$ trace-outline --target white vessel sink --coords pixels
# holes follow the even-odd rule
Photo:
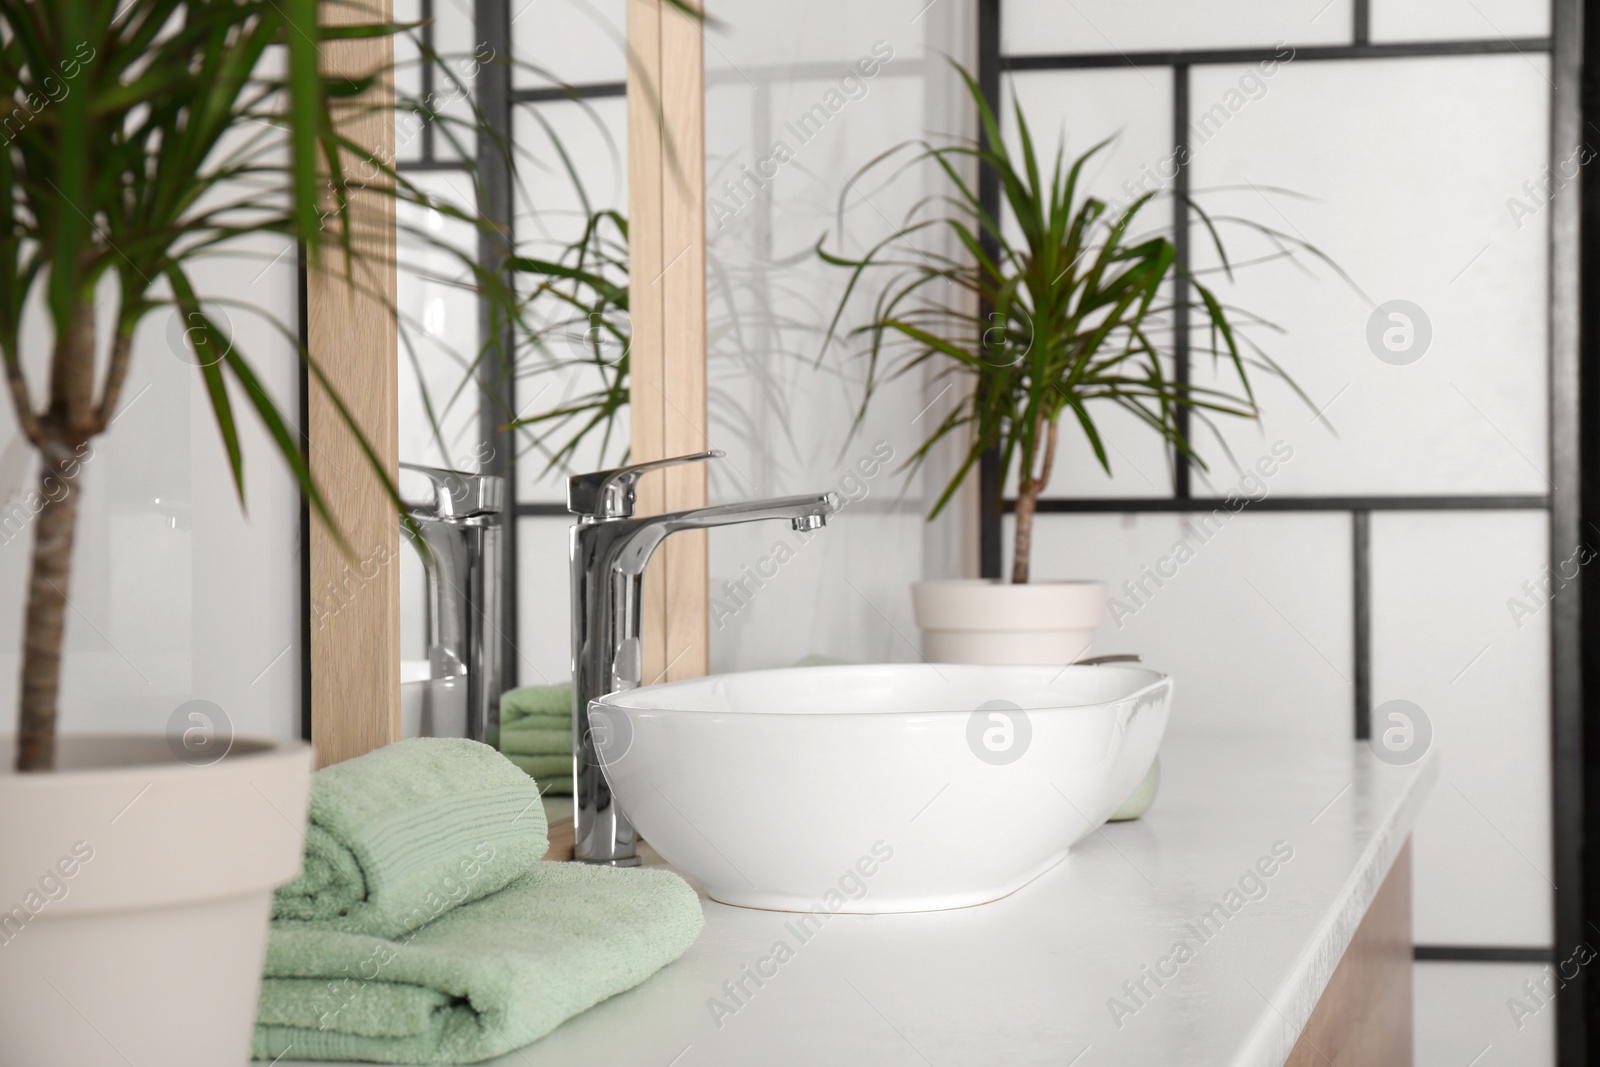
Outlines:
[[[613,693],[590,705],[600,762],[623,810],[655,850],[719,901],[740,906],[796,911],[903,912],[972,906],[1008,895],[1063,860],[1070,846],[1102,823],[1140,782],[1156,752],[1167,721],[1173,681],[1158,672],[1126,666],[993,666],[899,664],[810,667],[725,674]]]

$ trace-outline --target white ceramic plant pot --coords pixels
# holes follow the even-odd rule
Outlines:
[[[56,771],[22,774],[11,771],[15,739],[0,739],[0,1039],[0,1063],[22,1067],[119,1067],[157,1063],[167,1067],[227,1067],[248,1062],[273,890],[294,877],[300,867],[313,753],[305,743],[234,740],[225,757],[204,767],[181,761],[161,736],[71,735],[59,739]]]
[[[929,661],[997,665],[1069,664],[1085,655],[1105,610],[1105,586],[1098,581],[1042,581],[1019,585],[980,579],[921,581],[913,584],[913,599],[917,623],[924,633],[924,654]]]
[[[930,662],[996,665],[1069,664],[1088,654],[1094,630],[1104,618],[1105,586],[1098,581],[1043,581],[1017,585],[993,580],[967,579],[917,582],[912,586],[916,620],[923,633],[923,653]],[[1143,779],[1111,818],[1113,822],[1137,818],[1152,804],[1159,786],[1159,757],[1143,771]]]

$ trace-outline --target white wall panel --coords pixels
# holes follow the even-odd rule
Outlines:
[[[1543,965],[1439,962],[1417,962],[1413,976],[1414,1046],[1416,1067],[1550,1067],[1555,1061],[1555,1009],[1544,989],[1556,988]],[[1532,994],[1524,983],[1533,983]]]
[[[736,83],[751,85],[790,78],[806,68],[841,68],[870,51],[875,42],[885,41],[902,61],[931,54],[927,46],[929,27],[940,20],[927,0],[877,0],[871,3],[848,3],[832,0],[801,4],[781,4],[766,0],[709,0],[706,12],[714,24],[707,29],[705,56],[707,86]]]
[[[1542,512],[1377,514],[1372,517],[1372,592],[1373,703],[1405,698],[1427,713],[1442,766],[1440,779],[1415,830],[1415,936],[1418,943],[1542,945],[1551,943],[1551,886],[1549,742],[1549,608],[1545,594],[1528,592],[1544,584],[1547,520]]]
[[[1349,745],[1353,727],[1350,521],[1347,516],[1306,513],[1250,513],[1247,509],[1226,520],[1212,519],[1186,538],[1184,516],[1161,514],[1097,515],[1040,515],[1036,525],[1033,568],[1035,579],[1083,578],[1104,580],[1114,601],[1095,637],[1091,654],[1135,652],[1152,668],[1173,674],[1178,694],[1170,729],[1177,731],[1245,731],[1302,737],[1333,745]],[[1173,546],[1185,541],[1189,558],[1179,560]],[[1008,557],[1012,523],[1004,524]]]
[[[577,84],[624,81],[627,71],[625,0],[511,0],[510,7],[513,50],[518,64],[513,73],[514,86],[545,87],[554,83]]]
[[[1275,261],[1243,269],[1235,286],[1219,282],[1221,297],[1284,327],[1286,335],[1256,331],[1263,344],[1307,391],[1314,407],[1305,406],[1283,383],[1258,376],[1265,430],[1232,419],[1218,424],[1235,451],[1253,449],[1260,436],[1292,438],[1299,454],[1289,474],[1291,492],[1311,494],[1495,492],[1546,493],[1547,210],[1513,211],[1507,206],[1527,197],[1522,183],[1539,177],[1547,152],[1547,96],[1543,57],[1507,56],[1287,63],[1258,99],[1246,99],[1196,153],[1192,184],[1203,204],[1216,214],[1246,217],[1317,246],[1348,272],[1359,292],[1313,260],[1304,273]],[[1379,359],[1367,340],[1375,306],[1398,298],[1418,304],[1431,324],[1431,343],[1418,361],[1398,366]],[[1192,92],[1197,114],[1239,81],[1239,67],[1207,67],[1194,69]],[[1273,244],[1232,225],[1230,252],[1237,261],[1272,254]],[[1208,247],[1196,231],[1197,265]],[[1195,380],[1207,380],[1202,359]]]
[[[95,439],[81,478],[59,708],[63,729],[162,733],[178,705],[197,698],[217,705],[237,735],[300,736],[300,619],[299,495],[271,440],[238,391],[232,393],[245,459],[248,514],[240,505],[193,353],[181,343],[182,330],[166,311],[156,311],[138,331],[118,416],[108,433]],[[245,302],[293,326],[297,310],[293,247],[262,239],[196,266],[192,276],[200,296]],[[0,554],[0,680],[0,722],[13,723],[32,523],[7,526]],[[262,313],[230,305],[233,338],[291,422],[296,418],[299,364],[291,342],[271,327]],[[6,513],[12,517],[34,484],[34,461],[16,434],[10,404],[0,415],[0,439],[14,442],[4,449]],[[29,314],[23,346],[37,390],[48,336],[41,315]]]
[[[1371,0],[1370,37],[1375,42],[1458,39],[1498,40],[1504,37],[1527,37],[1547,35],[1550,30],[1550,4],[1545,0]]]
[[[1269,46],[1283,40],[1295,44],[1346,44],[1352,36],[1351,0],[1144,0],[1135,4],[1113,0],[1076,0],[1070,4],[1052,0],[1007,0],[1002,9],[1002,51],[1009,55],[1067,53],[1133,52],[1150,50]]]

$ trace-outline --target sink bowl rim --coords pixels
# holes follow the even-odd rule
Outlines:
[[[636,713],[682,714],[772,718],[777,717],[859,717],[971,715],[973,707],[889,707],[877,709],[820,709],[800,711],[773,711],[755,707],[736,709],[718,709],[698,707],[664,707],[638,702],[641,695],[647,699],[659,693],[706,685],[709,681],[803,672],[844,674],[893,668],[899,670],[912,669],[941,676],[943,671],[1001,673],[1053,670],[1062,678],[1070,672],[1092,671],[1145,677],[1144,683],[1105,699],[1022,707],[1029,714],[1097,708],[1126,701],[1137,701],[1172,682],[1171,675],[1139,665],[1121,664],[1082,665],[1036,664],[985,665],[981,664],[878,663],[874,664],[832,664],[768,668],[718,673],[615,691],[592,700],[590,706]],[[1045,685],[1055,685],[1055,677]]]

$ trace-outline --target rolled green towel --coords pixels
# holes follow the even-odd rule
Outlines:
[[[704,923],[696,892],[671,872],[653,869],[616,869],[569,863],[544,863],[499,892],[456,909],[405,938],[390,940],[313,928],[287,928],[275,923],[270,934],[253,1051],[258,1059],[358,1060],[402,1064],[468,1064],[497,1056],[543,1037],[566,1019],[643,981],[689,948]]]
[[[573,792],[573,781],[570,775],[565,776],[547,776],[536,779],[539,790],[542,796],[557,795],[570,796]]]
[[[572,690],[570,681],[551,685],[530,686],[506,691],[500,698],[501,727],[531,715],[571,714]]]
[[[573,735],[573,717],[562,712],[562,715],[525,715],[517,720],[502,727],[502,733],[508,729],[560,729],[570,742]]]
[[[548,849],[546,821],[537,786],[515,765],[488,746],[461,738],[417,738],[396,743],[319,771],[313,776],[304,866],[301,875],[275,893],[273,920],[319,924],[319,929],[395,937],[435,920],[447,908],[490,895],[529,872]]]
[[[562,729],[526,728],[520,723],[515,726],[501,731],[499,742],[500,751],[508,755],[538,755],[571,754],[571,724]]]
[[[570,777],[573,772],[573,761],[570,755],[551,754],[553,755],[508,755],[503,757],[530,776],[541,781],[547,778],[563,776]]]

